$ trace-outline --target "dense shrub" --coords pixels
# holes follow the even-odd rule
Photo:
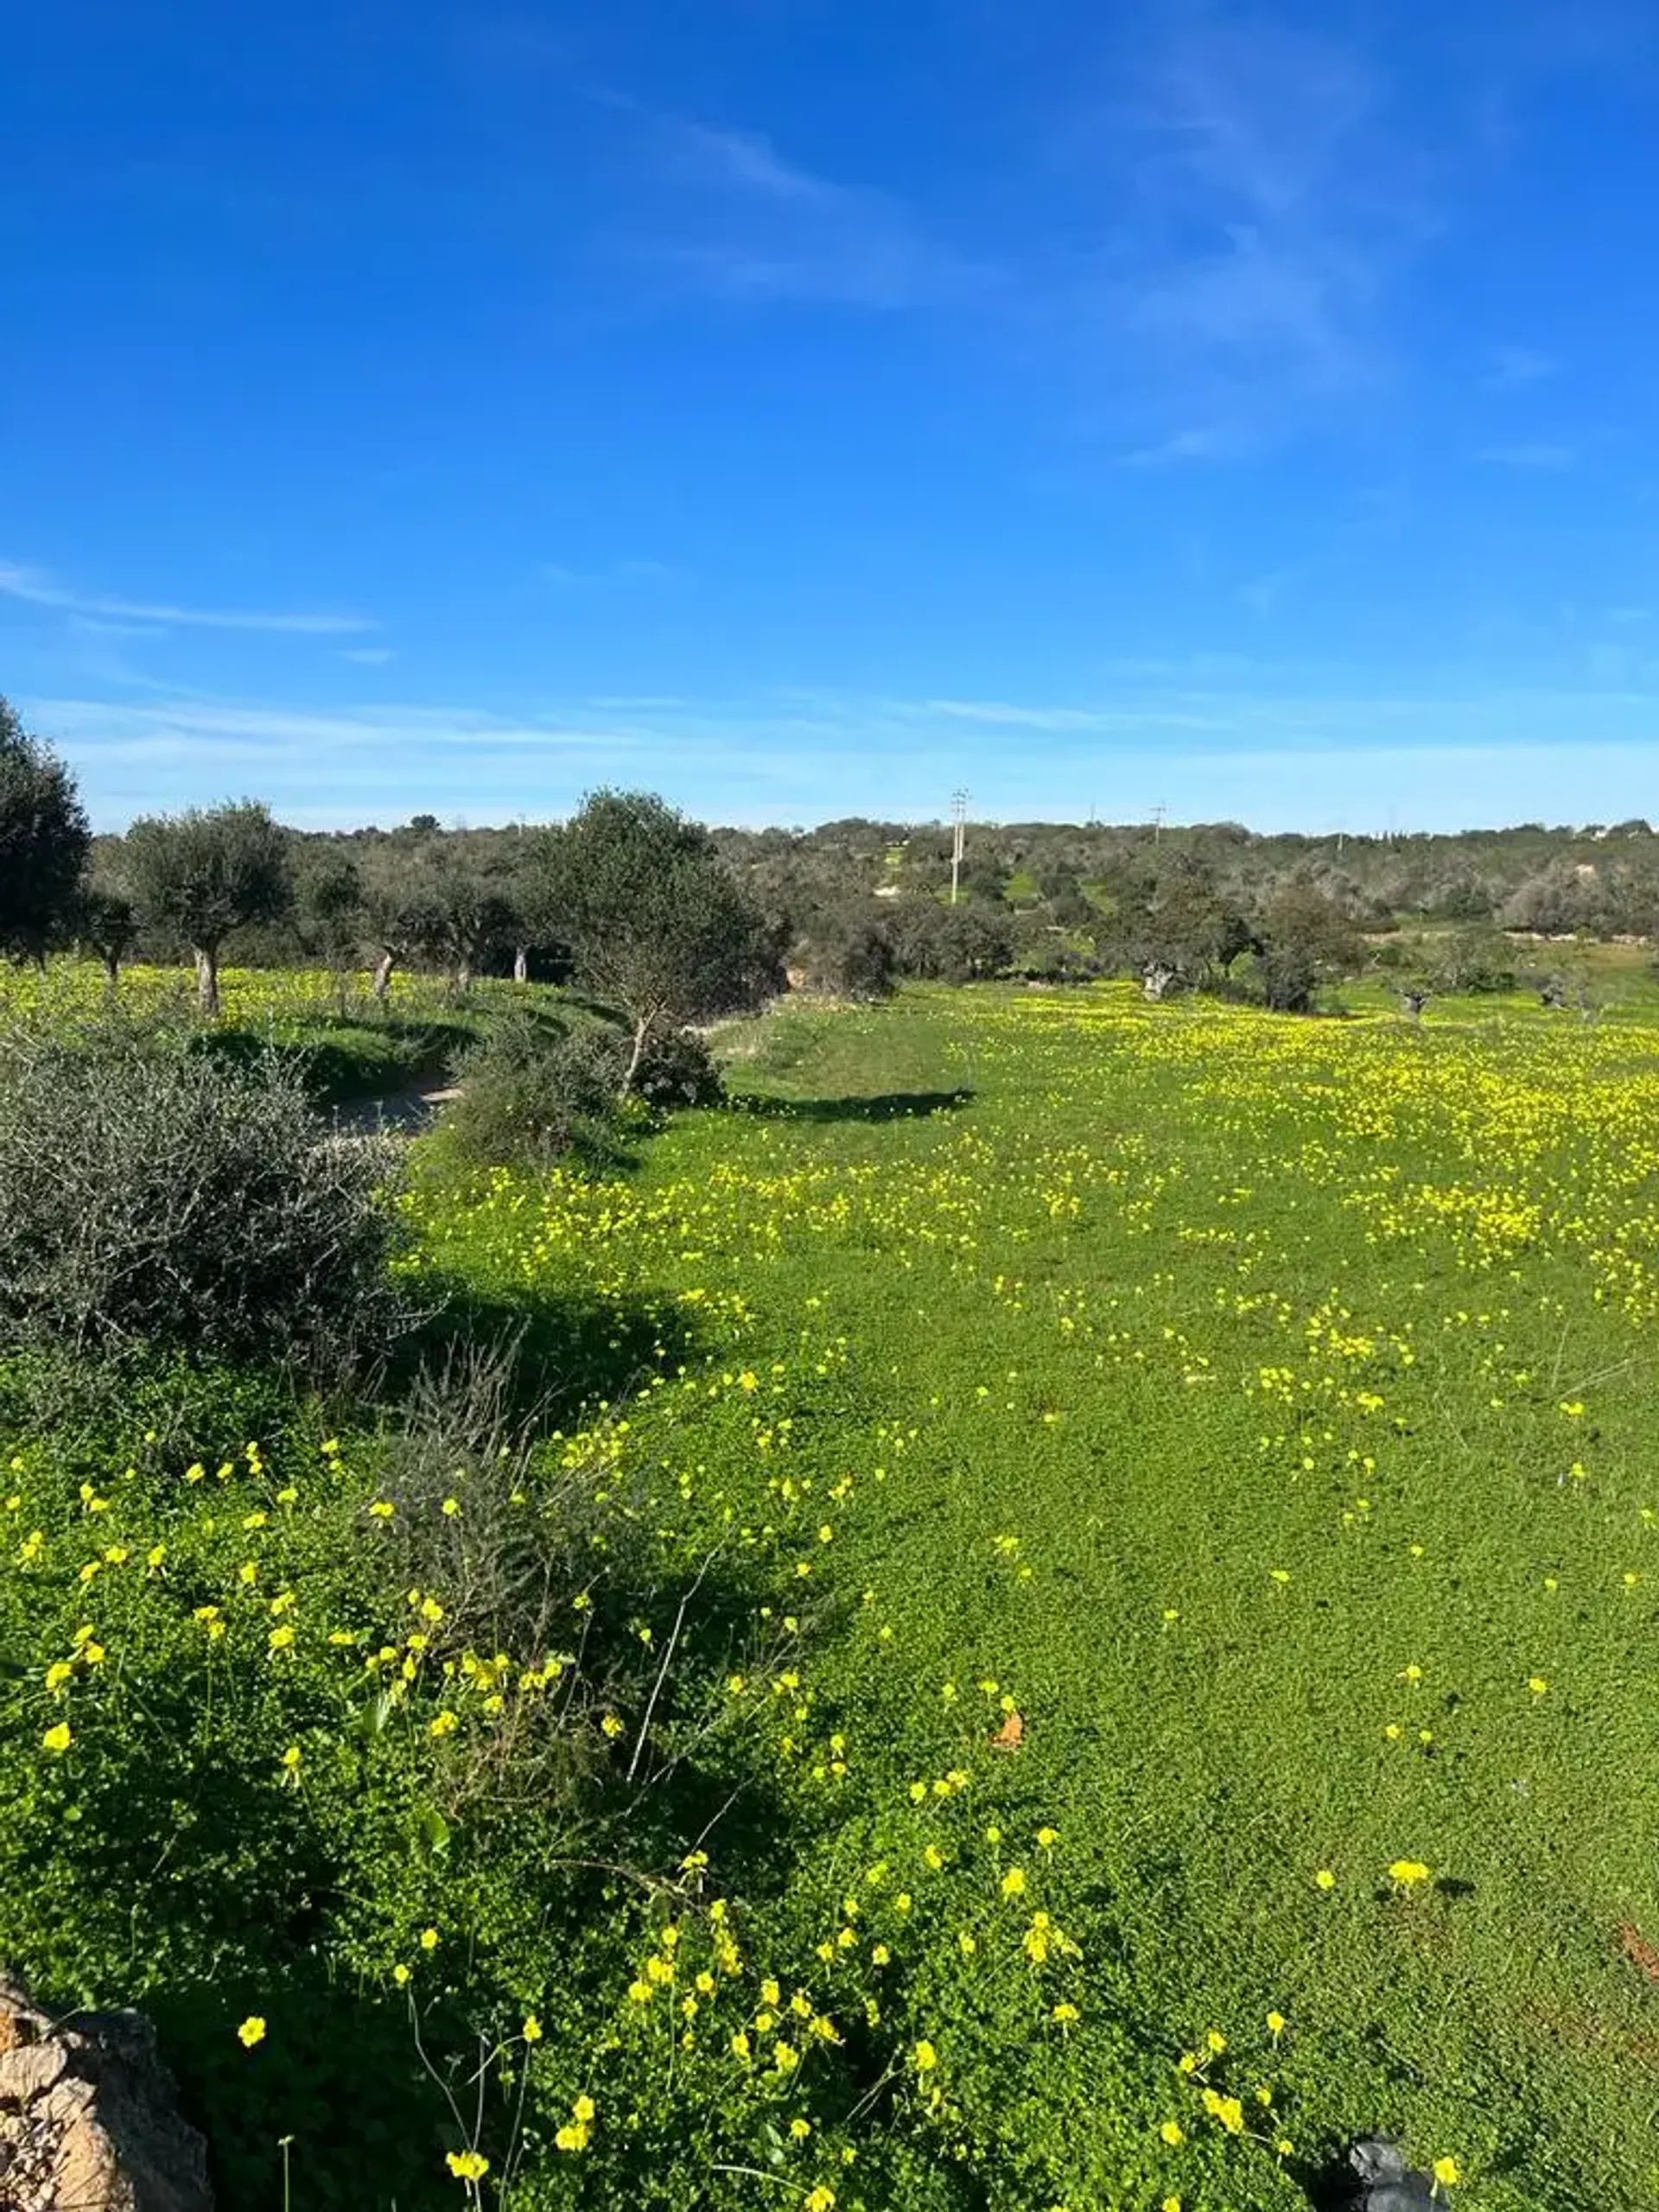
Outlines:
[[[857,912],[834,907],[816,917],[809,936],[798,956],[806,985],[849,1001],[870,1001],[890,996],[893,988],[895,958],[893,944],[882,925]]]
[[[616,1160],[619,1137],[630,1116],[640,1116],[643,1104],[659,1109],[715,1103],[722,1094],[719,1075],[704,1040],[690,1031],[673,1031],[652,1037],[634,1073],[632,1099],[623,1103],[622,1087],[631,1055],[628,1040],[617,1028],[591,1024],[569,1028],[523,1011],[508,1016],[454,1063],[459,1091],[446,1122],[462,1156],[477,1164],[544,1166],[563,1160],[597,1166]]]
[[[449,1109],[446,1124],[463,1156],[480,1165],[546,1166],[568,1158],[596,1162],[613,1156],[618,1127],[618,1096],[627,1054],[624,1041],[611,1029],[589,1027],[569,1030],[528,1013],[518,1013],[501,1021],[454,1064],[461,1094]]]
[[[706,1040],[693,1031],[684,1029],[655,1035],[647,1047],[635,1077],[635,1089],[650,1104],[661,1108],[715,1104],[723,1096],[723,1084]]]
[[[1497,931],[1476,927],[1449,932],[1433,949],[1428,969],[1429,979],[1436,988],[1463,993],[1502,993],[1515,989],[1518,977],[1515,948]]]
[[[108,1355],[141,1345],[206,1356],[273,1359],[381,1341],[403,1312],[387,1269],[401,1236],[384,1189],[390,1160],[378,1144],[335,1139],[309,1106],[300,1077],[272,1052],[234,1065],[190,1052],[151,1033],[111,1025],[76,1033],[17,1029],[0,1039],[0,1343]]]

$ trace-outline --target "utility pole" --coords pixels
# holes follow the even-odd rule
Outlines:
[[[969,794],[965,788],[959,788],[953,793],[951,805],[953,832],[951,866],[950,904],[953,907],[957,902],[960,870],[964,850],[966,810]]]
[[[1164,824],[1167,810],[1164,803],[1159,803],[1151,810],[1154,835],[1154,843],[1160,842],[1162,828]]]

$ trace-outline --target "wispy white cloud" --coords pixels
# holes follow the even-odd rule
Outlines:
[[[1376,371],[1373,312],[1389,267],[1428,221],[1416,161],[1389,119],[1386,80],[1357,51],[1261,18],[1247,24],[1201,16],[1149,70],[1132,116],[1140,224],[1133,315],[1139,328],[1185,345],[1259,383],[1274,378],[1315,388],[1366,381]]]
[[[229,631],[323,635],[361,633],[377,626],[366,618],[346,613],[215,609],[76,592],[60,584],[43,571],[14,563],[0,562],[0,595],[74,617],[159,627],[181,626]]]
[[[1560,365],[1552,356],[1529,347],[1504,345],[1493,350],[1491,370],[1483,380],[1488,389],[1503,390],[1530,385],[1558,375]]]
[[[1488,446],[1477,450],[1473,458],[1481,463],[1522,470],[1560,471],[1572,467],[1578,456],[1576,448],[1563,443],[1539,442]]]
[[[1215,726],[1202,717],[1151,706],[1086,709],[964,700],[929,699],[884,702],[884,711],[901,719],[954,721],[1001,728],[1058,733],[1171,727],[1198,728]]]
[[[651,558],[627,558],[594,569],[579,569],[564,563],[550,563],[542,564],[537,573],[543,582],[561,588],[667,581],[677,573],[669,564]]]
[[[1261,15],[1230,19],[1205,0],[1147,16],[1128,54],[1116,56],[1110,86],[1064,135],[1064,188],[1095,194],[1100,212],[1093,235],[1070,247],[1062,279],[1067,312],[1053,320],[1096,380],[1090,410],[1135,467],[1258,460],[1285,442],[1352,414],[1396,378],[1402,345],[1399,298],[1408,273],[1439,227],[1445,183],[1418,117],[1405,116],[1385,67],[1358,41]]]
[[[205,696],[115,702],[79,696],[22,700],[29,721],[66,748],[99,827],[245,788],[262,793],[287,820],[341,826],[428,811],[477,821],[556,817],[596,785],[618,781],[654,787],[708,819],[804,823],[859,811],[918,821],[938,818],[954,785],[967,779],[986,818],[1082,818],[1096,799],[1111,819],[1141,819],[1160,800],[1180,816],[1298,827],[1382,818],[1407,789],[1423,827],[1492,820],[1494,790],[1505,814],[1619,817],[1635,810],[1659,697],[1659,661],[1628,655],[1602,666],[1579,653],[1554,683],[1367,693],[1315,669],[1147,664],[1103,677],[1099,694],[1079,703],[804,693],[631,704],[607,715],[588,702],[517,713],[407,704],[293,706]]]
[[[768,137],[760,133],[711,127],[688,118],[664,122],[663,128],[678,145],[691,173],[706,181],[711,180],[781,200],[818,204],[838,197],[841,188],[781,157]]]
[[[366,666],[379,666],[391,663],[397,657],[393,649],[383,647],[341,648],[336,654],[337,658],[353,664]]]
[[[965,297],[987,288],[990,272],[933,234],[905,201],[887,191],[821,175],[791,159],[761,133],[652,112],[632,102],[616,104],[636,120],[643,142],[650,235],[635,245],[679,287],[735,302],[794,300],[889,311]]]
[[[1232,458],[1244,450],[1237,435],[1214,425],[1187,428],[1145,446],[1135,448],[1116,456],[1116,466],[1133,468],[1160,467],[1174,464]]]
[[[553,753],[585,751],[627,751],[634,741],[624,731],[586,728],[554,717],[510,717],[474,709],[389,704],[352,709],[301,709],[194,696],[162,702],[128,702],[69,698],[41,700],[36,710],[42,727],[66,742],[105,750],[158,749],[176,759],[192,752],[214,758],[231,753],[242,760],[282,753],[315,758],[341,751],[410,755],[435,750],[461,758],[483,750]]]

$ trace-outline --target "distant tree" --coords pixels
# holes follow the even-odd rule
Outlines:
[[[1277,893],[1263,912],[1260,924],[1262,982],[1268,1006],[1279,1012],[1306,1013],[1318,983],[1356,971],[1363,958],[1363,944],[1340,908],[1309,883],[1293,881]]]
[[[963,868],[960,873],[958,887],[958,901],[1000,902],[1006,897],[1008,879],[993,861],[982,857]]]
[[[384,1005],[389,998],[394,969],[441,942],[442,928],[434,867],[428,851],[419,849],[412,855],[400,839],[365,855],[361,870],[361,893],[365,940],[375,949],[372,990],[376,1000]]]
[[[1016,918],[1009,965],[1014,973],[1032,981],[1073,981],[1086,972],[1090,963],[1069,943],[1065,932],[1046,918],[1040,908]]]
[[[939,976],[944,956],[944,939],[946,911],[931,892],[909,890],[890,903],[883,926],[893,947],[896,966],[904,976],[924,979]]]
[[[1109,888],[1116,912],[1105,933],[1111,963],[1140,975],[1146,996],[1158,1001],[1179,986],[1199,987],[1209,982],[1255,942],[1247,924],[1221,893],[1213,870],[1205,861],[1179,854],[1158,868],[1145,862],[1116,871]]]
[[[25,729],[9,702],[0,696],[0,953],[14,958],[43,958],[48,949],[70,925],[77,887],[90,845],[90,830],[71,775],[58,756]]]
[[[1497,930],[1476,926],[1450,931],[1427,949],[1426,980],[1434,991],[1454,993],[1491,993],[1513,990],[1516,983],[1516,964],[1514,947]]]
[[[1428,883],[1420,901],[1420,910],[1427,915],[1450,921],[1472,923],[1490,920],[1494,907],[1491,889],[1475,874],[1461,873]]]
[[[1073,879],[1062,879],[1065,887],[1045,897],[1048,918],[1055,925],[1070,931],[1090,932],[1098,929],[1101,918],[1097,910],[1082,892]]]
[[[1538,873],[1522,880],[1503,906],[1501,918],[1505,927],[1545,936],[1565,936],[1580,932],[1593,933],[1603,925],[1606,903],[1595,867],[1559,857]]]
[[[809,982],[840,997],[857,1001],[874,1001],[892,995],[896,960],[893,944],[880,921],[855,908],[823,913],[817,918],[803,950],[803,962]]]
[[[1609,995],[1607,985],[1585,957],[1571,955],[1534,975],[1530,980],[1539,994],[1541,1005],[1547,1009],[1575,1010],[1583,1020],[1591,1022],[1607,1003]]]
[[[478,855],[444,845],[437,849],[426,872],[423,887],[425,950],[445,967],[454,991],[464,994],[493,949],[512,941],[516,917],[502,877],[495,874]]]
[[[542,840],[541,858],[548,913],[556,913],[573,951],[578,983],[626,1018],[633,1033],[620,1090],[628,1093],[653,1037],[694,1022],[757,1006],[782,980],[777,941],[760,909],[721,861],[710,835],[652,794],[602,790],[590,796],[572,820]]]
[[[976,900],[944,910],[943,927],[939,934],[940,962],[938,971],[945,981],[961,982],[993,977],[1010,964],[1014,950],[1014,927],[1013,915],[1000,903]]]
[[[359,869],[350,854],[337,845],[326,843],[305,848],[296,871],[293,922],[303,953],[326,966],[334,976],[343,1006],[349,971],[356,958],[364,927],[364,895]]]
[[[556,956],[563,947],[557,917],[549,907],[546,874],[540,859],[544,832],[527,832],[519,827],[507,849],[495,852],[490,866],[499,905],[503,941],[511,950],[513,980],[521,983],[529,979],[531,952]]]
[[[169,816],[144,817],[133,823],[125,839],[125,868],[140,919],[147,925],[169,932],[190,947],[195,959],[200,1009],[209,1017],[219,1013],[219,962],[224,942],[234,931],[254,924],[282,922],[291,911],[293,891],[288,839],[261,803],[245,801]]]
[[[138,918],[124,880],[96,860],[79,888],[73,909],[73,929],[78,947],[101,961],[111,991],[118,985],[120,966],[139,931]]]

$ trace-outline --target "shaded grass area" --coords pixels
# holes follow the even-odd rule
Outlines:
[[[321,1107],[392,1095],[423,1079],[445,1077],[454,1058],[478,1033],[478,1021],[459,1014],[453,1019],[345,1020],[326,1017],[289,1020],[268,1033],[243,1027],[202,1030],[198,1048],[217,1058],[244,1065],[272,1052],[296,1068],[313,1100]]]

